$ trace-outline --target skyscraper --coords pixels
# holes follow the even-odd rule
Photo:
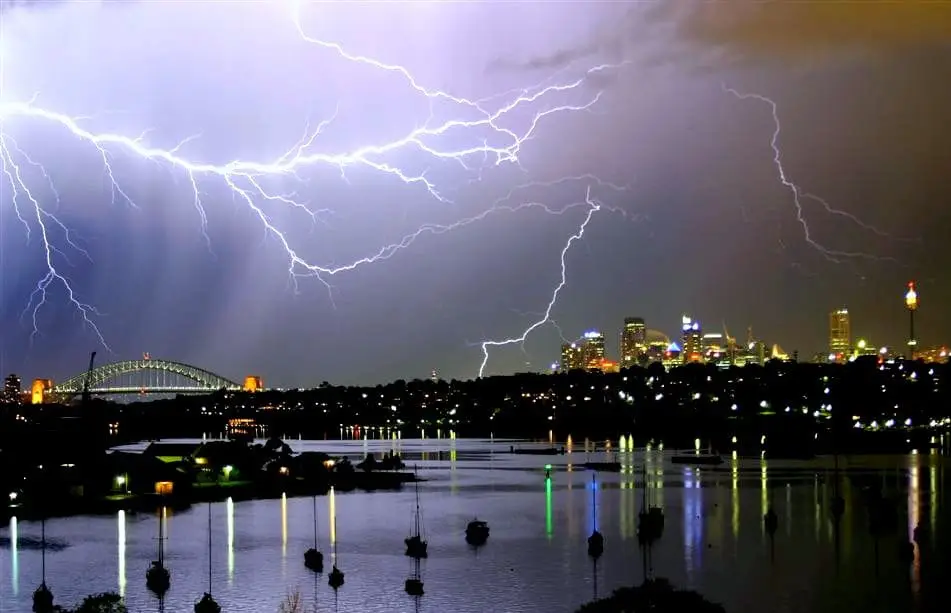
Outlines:
[[[576,343],[567,343],[562,345],[561,350],[561,370],[565,372],[585,368],[584,355],[582,347]]]
[[[10,374],[5,380],[3,389],[2,400],[8,402],[19,402],[22,389],[22,383],[20,377],[15,374]]]
[[[589,331],[584,334],[582,347],[584,366],[586,368],[600,368],[601,364],[605,357],[605,346],[604,335],[598,331]]]
[[[842,361],[848,358],[851,351],[851,343],[850,322],[849,311],[845,308],[840,308],[830,313],[829,320],[829,345],[830,359],[837,361]]]
[[[690,317],[685,314],[682,318],[682,343],[681,347],[682,351],[681,356],[684,363],[695,361],[702,361],[703,355],[703,335],[699,320],[695,321]]]
[[[647,331],[645,319],[636,317],[629,317],[624,319],[624,326],[621,333],[621,368],[627,368],[639,364],[646,360],[647,346]]]

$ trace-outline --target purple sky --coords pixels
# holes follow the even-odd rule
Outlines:
[[[643,316],[651,327],[674,333],[682,312],[742,337],[750,325],[756,335],[808,357],[825,347],[827,311],[846,304],[853,313],[853,330],[876,344],[899,344],[906,330],[901,298],[904,281],[919,279],[921,343],[951,342],[951,328],[939,306],[950,299],[947,250],[951,121],[951,9],[922,3],[779,4],[623,3],[436,3],[308,4],[298,14],[306,37],[339,43],[349,53],[405,67],[422,87],[477,101],[508,91],[482,104],[492,112],[518,97],[513,88],[586,82],[520,105],[493,126],[462,127],[365,159],[430,182],[441,197],[364,164],[308,163],[280,176],[264,173],[252,177],[266,191],[327,212],[312,216],[285,201],[258,197],[255,202],[301,259],[328,269],[370,256],[425,224],[450,224],[485,212],[517,186],[591,174],[626,191],[583,178],[516,190],[507,206],[533,201],[567,213],[549,216],[539,207],[494,212],[455,231],[424,234],[388,259],[334,275],[291,281],[286,248],[219,175],[195,173],[207,222],[204,232],[188,172],[165,159],[146,160],[120,144],[104,145],[117,182],[135,206],[113,192],[98,150],[52,120],[22,112],[23,105],[76,117],[87,132],[140,137],[142,147],[171,148],[193,136],[176,154],[189,163],[274,162],[310,129],[329,119],[309,153],[337,156],[401,139],[415,129],[480,118],[475,109],[422,95],[398,72],[348,60],[332,49],[301,38],[292,1],[265,2],[19,3],[0,12],[0,120],[6,149],[45,212],[67,224],[89,261],[50,223],[56,270],[68,278],[79,299],[100,310],[93,318],[114,354],[101,353],[102,361],[151,355],[193,363],[231,378],[260,373],[268,385],[305,386],[321,382],[366,383],[427,376],[434,367],[445,377],[474,377],[483,357],[477,341],[515,337],[540,317],[560,279],[560,251],[585,218],[585,188],[603,205],[567,253],[567,281],[551,314],[569,337],[600,327],[612,353],[623,316]],[[58,283],[52,283],[31,344],[31,311],[21,318],[36,282],[48,271],[35,212],[20,192],[20,211],[31,227],[29,239],[13,205],[14,190],[4,174],[0,182],[0,371],[63,379],[80,371],[99,341]],[[553,325],[535,329],[525,344],[491,349],[486,374],[542,367],[556,357],[561,338]],[[726,94],[723,85],[774,99],[783,128],[779,138],[786,178],[890,238],[808,199],[802,200],[812,246],[797,218],[793,194],[780,182],[770,145],[774,127],[769,103]],[[506,130],[524,135],[538,113],[560,106],[588,106],[545,116],[518,150],[519,165],[474,153],[458,162],[433,154],[506,145]],[[821,248],[890,258],[824,257]],[[57,191],[27,158],[44,165]],[[601,63],[621,66],[588,74]]]

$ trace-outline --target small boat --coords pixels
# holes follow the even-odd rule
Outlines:
[[[720,455],[715,454],[713,455],[679,455],[675,456],[670,460],[675,464],[702,465],[721,465],[724,461]]]
[[[415,576],[406,579],[405,584],[405,590],[408,595],[415,596],[420,596],[424,595],[423,583],[421,579]]]
[[[194,613],[221,613],[221,607],[213,598],[210,593],[206,592],[198,602],[194,606]]]
[[[345,582],[344,573],[338,569],[336,565],[334,565],[329,575],[328,585],[335,590],[336,590],[343,586]]]
[[[643,495],[642,508],[638,515],[638,528],[637,533],[639,544],[650,546],[662,537],[665,525],[665,517],[662,508],[655,506],[648,499],[648,481],[646,465],[643,470]]]
[[[319,573],[323,572],[323,554],[319,551],[318,534],[317,505],[316,494],[313,498],[314,541],[314,547],[307,550],[304,555],[304,566],[314,572]]]
[[[35,613],[51,613],[55,611],[53,603],[54,599],[53,594],[46,585],[44,581],[35,591],[33,595],[33,604],[32,611]]]
[[[154,560],[146,573],[146,583],[149,590],[161,597],[170,587],[170,573],[161,560]]]
[[[208,503],[208,590],[194,606],[194,613],[221,613],[221,607],[213,598],[211,594],[212,576],[212,542],[211,538],[212,522],[212,516],[211,503]]]
[[[333,556],[334,564],[328,578],[328,585],[335,591],[344,585],[345,581],[345,577],[343,572],[339,570],[336,563],[339,559],[337,548],[337,540],[334,538],[333,547]],[[336,533],[336,516],[332,520],[334,523],[334,533]]]
[[[416,502],[414,521],[414,534],[404,540],[406,547],[405,555],[418,560],[428,556],[428,542],[422,538],[421,529],[421,518],[420,503],[418,485],[418,479],[414,479]]]
[[[164,564],[164,524],[165,506],[159,511],[158,528],[158,554],[157,559],[152,562],[146,573],[146,584],[148,589],[160,597],[164,595],[170,588],[170,572]]]
[[[41,584],[34,592],[33,597],[33,604],[32,611],[35,613],[53,613],[54,609],[54,596],[45,583],[45,557],[46,549],[45,526],[45,516],[41,522],[42,537],[41,538],[42,545],[41,554],[42,573]]]
[[[604,536],[597,529],[596,480],[596,476],[592,474],[592,507],[595,527],[591,535],[587,538],[588,555],[597,560],[603,554],[604,548]]]
[[[465,533],[466,540],[470,545],[479,546],[485,544],[489,537],[490,530],[488,524],[484,521],[476,519],[468,523]]]

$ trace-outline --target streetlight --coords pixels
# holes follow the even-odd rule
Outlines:
[[[233,469],[232,465],[227,465],[223,467],[223,471],[225,478],[226,481],[230,480],[230,475]]]
[[[915,359],[915,353],[917,342],[915,335],[914,320],[914,316],[918,306],[918,295],[915,288],[915,282],[911,281],[907,284],[908,289],[905,295],[905,305],[909,312],[909,320],[910,324],[908,344],[910,357],[911,361]]]
[[[127,479],[124,475],[120,475],[116,477],[116,483],[119,488],[123,489],[124,493],[128,494]]]

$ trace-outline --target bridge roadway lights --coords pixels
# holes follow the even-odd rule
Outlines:
[[[81,393],[88,375],[90,390],[94,393],[122,393],[164,391],[153,387],[141,388],[110,388],[107,383],[125,375],[146,371],[163,371],[192,381],[197,384],[192,388],[173,388],[178,393],[209,393],[222,389],[235,391],[244,390],[255,391],[263,389],[260,377],[254,376],[246,378],[244,386],[204,369],[179,362],[150,358],[120,361],[98,366],[88,373],[81,373],[54,386],[51,380],[39,379],[34,381],[32,392],[33,403],[37,402],[37,389],[45,388],[40,398],[54,395],[69,397]],[[254,385],[253,389],[249,389],[249,382]]]

